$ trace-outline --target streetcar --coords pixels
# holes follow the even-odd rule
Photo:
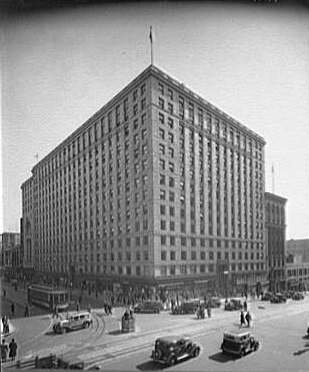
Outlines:
[[[35,284],[28,287],[28,301],[30,305],[36,305],[47,309],[51,311],[55,311],[55,310],[59,312],[67,310],[69,306],[69,294],[67,290],[63,289],[55,289],[51,287]]]

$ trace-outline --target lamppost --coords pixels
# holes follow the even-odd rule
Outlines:
[[[228,281],[228,276],[229,272],[230,271],[226,270],[222,273],[224,274],[225,282],[225,297],[227,301],[228,293],[228,285],[227,287]]]

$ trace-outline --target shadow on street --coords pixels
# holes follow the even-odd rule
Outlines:
[[[153,361],[148,361],[146,362],[145,362],[136,366],[136,368],[142,371],[147,371],[162,370],[168,367],[158,363],[157,363]]]
[[[208,357],[210,359],[217,362],[224,363],[231,361],[233,361],[239,359],[239,357],[234,355],[226,354],[222,352],[218,352],[218,353],[212,355]]]

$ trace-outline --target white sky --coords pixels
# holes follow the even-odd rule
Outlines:
[[[272,191],[271,174],[271,164],[275,166],[275,193],[287,198],[287,238],[309,238],[309,12],[305,7],[283,8],[280,4],[266,5],[257,4],[241,5],[166,2],[139,4],[133,3],[82,7],[44,12],[31,12],[8,17],[6,22],[1,22],[2,62],[2,128],[3,216],[0,222],[0,231],[18,231],[21,214],[21,194],[20,185],[30,176],[36,153],[42,158],[150,64],[149,26],[153,25],[155,33],[155,64],[176,79],[265,138],[266,142],[266,191]]]

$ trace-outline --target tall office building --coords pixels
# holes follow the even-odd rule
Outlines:
[[[253,286],[266,281],[264,221],[264,140],[259,136],[157,68],[151,65],[50,153],[33,167],[31,177],[22,186],[25,259],[28,265],[33,265],[37,271],[67,273],[72,270],[89,277],[123,279],[127,281],[176,286],[198,284],[212,288],[226,286],[231,283],[236,287]]]
[[[285,289],[286,285],[286,241],[285,243],[286,235],[286,229],[285,206],[287,201],[288,200],[273,193],[265,192],[265,202],[266,214],[265,218],[266,236],[267,255],[268,259],[270,290],[278,293],[279,292]]]

